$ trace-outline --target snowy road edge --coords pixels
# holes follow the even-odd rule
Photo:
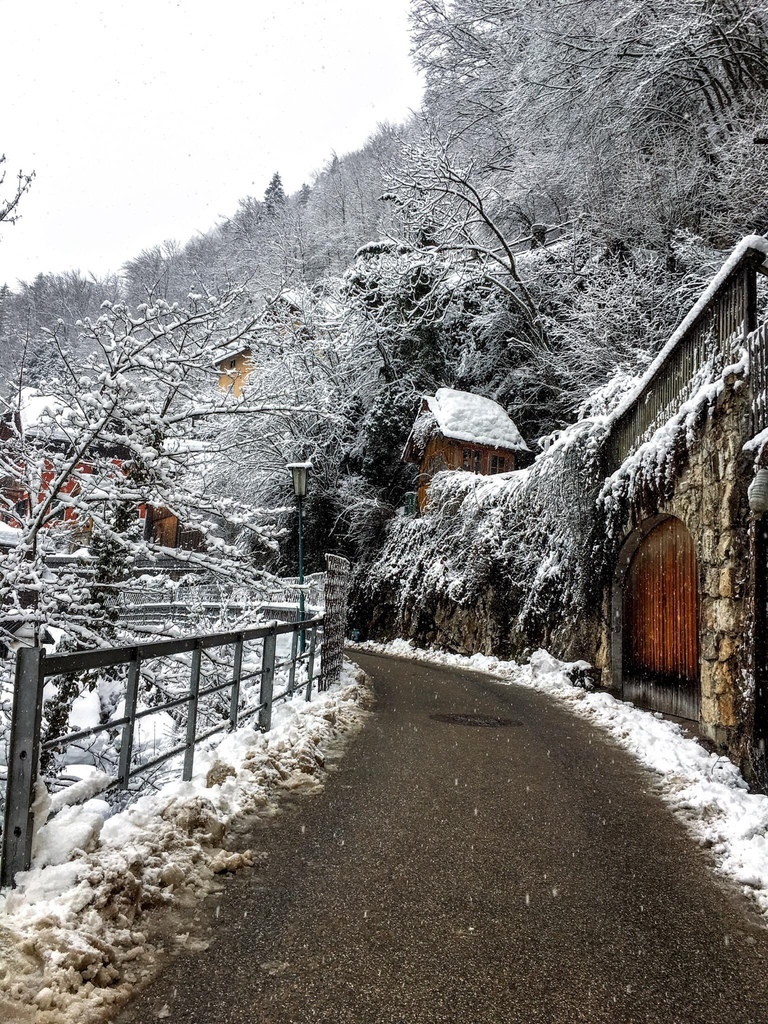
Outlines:
[[[386,644],[367,642],[349,645],[350,652],[379,653],[484,673],[503,683],[514,684],[546,692],[574,712],[603,729],[656,777],[656,790],[681,819],[696,842],[711,852],[716,870],[736,883],[755,904],[768,925],[768,796],[751,793],[738,768],[727,758],[707,751],[696,740],[684,736],[680,726],[600,691],[590,692],[573,684],[567,672],[575,666],[559,661],[543,650],[535,652],[527,665],[478,654],[467,656],[417,648],[409,641],[399,639]]]
[[[272,730],[265,734],[245,726],[199,752],[192,782],[172,782],[115,815],[100,798],[64,810],[44,828],[38,851],[49,862],[17,876],[18,887],[0,899],[0,1018],[7,1024],[65,1024],[101,1021],[151,973],[158,951],[152,937],[152,909],[192,903],[210,892],[216,875],[251,864],[259,853],[227,851],[227,826],[238,814],[273,816],[283,794],[320,790],[327,756],[338,753],[346,738],[361,727],[371,698],[365,673],[346,661],[340,682],[308,703],[299,697],[274,709]],[[181,949],[187,936],[181,935],[177,946]]]

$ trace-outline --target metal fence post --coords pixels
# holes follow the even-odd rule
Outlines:
[[[258,716],[258,724],[261,731],[266,732],[271,729],[273,685],[275,669],[276,641],[276,636],[273,626],[264,638],[263,645],[261,678],[259,702],[264,705]]]
[[[230,731],[234,730],[237,726],[242,668],[243,648],[243,642],[242,635],[236,642],[234,647],[233,666],[233,677],[230,703],[229,724]]]
[[[128,719],[123,727],[120,750],[118,784],[121,789],[126,790],[129,784],[133,742],[134,726],[140,676],[141,660],[138,648],[132,650],[127,682],[125,704],[125,715]]]
[[[182,777],[183,781],[191,781],[194,761],[196,727],[202,651],[200,647],[196,646],[193,652],[192,660],[188,709],[185,755],[183,773]]]
[[[317,631],[317,627],[313,626],[311,633],[307,672],[306,700],[310,702],[311,696],[316,648]]]
[[[34,823],[32,809],[34,801],[40,753],[40,737],[43,697],[44,673],[44,648],[20,648],[17,656],[9,754],[0,879],[0,886],[14,885],[15,874],[30,867]]]
[[[292,634],[292,638],[289,675],[288,685],[287,689],[290,694],[294,693],[295,686],[296,664],[298,641],[298,630],[294,630]]]

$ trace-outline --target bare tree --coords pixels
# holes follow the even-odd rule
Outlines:
[[[18,207],[22,198],[30,188],[34,177],[34,172],[28,173],[19,171],[9,193],[5,196],[0,198],[0,222],[15,223],[18,218]],[[4,186],[7,174],[5,154],[0,154],[0,189]]]

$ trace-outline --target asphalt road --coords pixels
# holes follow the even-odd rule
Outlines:
[[[226,884],[206,952],[182,955],[119,1019],[122,1024],[150,1024],[160,1009],[175,1024],[457,1024],[695,1022],[702,1024],[766,1024],[768,1020],[768,930],[759,925],[744,897],[714,876],[706,858],[653,793],[653,779],[599,733],[537,694],[465,672],[432,668],[394,659],[358,658],[375,683],[378,704],[365,730],[354,740],[320,796],[304,797],[287,813],[249,837],[250,845],[269,854],[261,867]],[[492,727],[440,720],[439,715],[483,715],[507,721]]]

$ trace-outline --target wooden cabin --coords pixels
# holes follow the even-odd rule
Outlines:
[[[427,502],[428,485],[436,473],[445,470],[459,470],[485,475],[509,472],[519,467],[521,458],[529,449],[511,418],[498,403],[482,396],[447,388],[439,388],[434,396],[424,396],[403,455],[403,460],[417,463],[420,467],[417,496],[419,511],[423,510]]]
[[[176,514],[166,508],[149,505],[140,508],[140,514],[144,520],[144,538],[164,547],[195,551],[204,551],[206,547],[204,534],[199,529],[185,525]]]

